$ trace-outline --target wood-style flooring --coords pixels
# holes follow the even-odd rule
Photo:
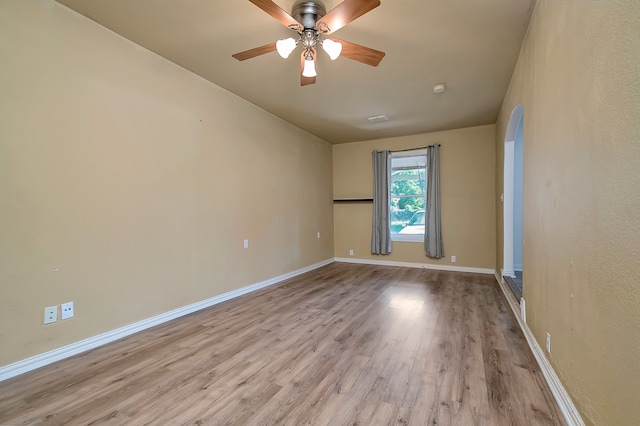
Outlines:
[[[334,263],[275,286],[231,300],[15,378],[0,383],[0,425],[34,424],[57,425],[272,425],[561,425],[565,423],[511,312],[493,276],[393,267]]]

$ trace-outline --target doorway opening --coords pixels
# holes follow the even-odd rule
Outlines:
[[[504,189],[503,193],[504,223],[504,246],[502,275],[514,294],[517,300],[521,301],[523,286],[523,197],[523,131],[524,123],[523,106],[520,104],[513,109],[507,128],[504,149]]]

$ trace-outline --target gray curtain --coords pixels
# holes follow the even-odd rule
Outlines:
[[[371,254],[390,255],[392,247],[390,227],[389,208],[390,189],[389,185],[391,166],[391,157],[389,151],[375,151],[372,153],[373,165],[374,184],[373,197],[373,215],[371,245]]]
[[[424,245],[426,256],[438,259],[444,257],[443,244],[441,226],[440,199],[440,176],[439,153],[439,145],[436,145],[427,147],[427,183],[426,206],[426,220]]]

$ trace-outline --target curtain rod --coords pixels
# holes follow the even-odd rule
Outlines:
[[[416,150],[425,149],[429,147],[437,146],[439,147],[442,145],[440,144],[434,144],[432,145],[407,149],[397,150],[390,150],[390,152],[401,152],[412,151]]]

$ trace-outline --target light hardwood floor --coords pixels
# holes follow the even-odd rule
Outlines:
[[[414,269],[335,263],[264,290],[240,297],[7,381],[0,383],[0,424],[62,424],[167,425],[200,424],[267,425],[271,424],[304,425],[548,425],[565,424],[510,309],[493,276]]]

